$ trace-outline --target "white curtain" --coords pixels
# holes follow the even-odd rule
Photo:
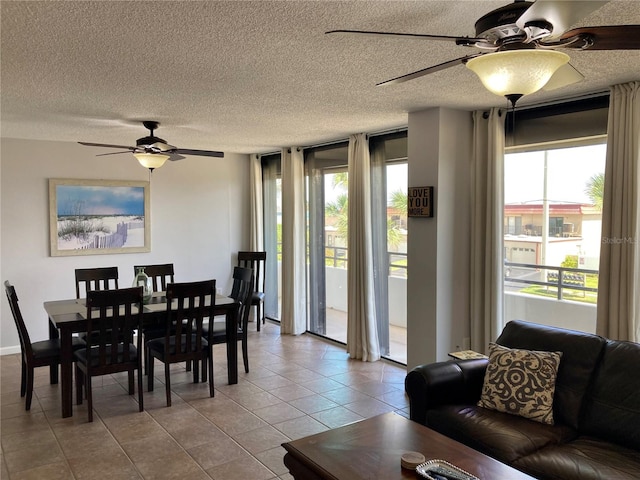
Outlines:
[[[350,135],[348,153],[348,216],[349,220],[348,235],[348,306],[347,351],[351,358],[360,359],[364,361],[375,361],[380,359],[380,351],[378,337],[374,293],[371,203],[370,158],[368,140],[365,134]]]
[[[487,352],[488,343],[497,338],[503,327],[503,200],[504,130],[504,114],[499,108],[493,108],[490,112],[477,111],[473,113],[474,124],[472,166],[472,223],[471,228],[470,321],[471,349],[480,352]]]
[[[282,299],[281,333],[298,335],[306,332],[306,291],[305,268],[306,264],[305,245],[305,229],[304,180],[304,166],[303,153],[300,148],[282,149],[281,163],[282,175],[282,281],[283,288]]]
[[[261,163],[259,155],[250,155],[250,242],[249,249],[252,251],[263,251],[263,203],[262,180],[262,172]]]
[[[597,333],[608,338],[640,342],[640,134],[640,82],[636,81],[612,87],[609,107],[608,132],[602,219],[602,242],[600,256],[597,314]]]

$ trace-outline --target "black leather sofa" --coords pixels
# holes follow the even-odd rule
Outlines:
[[[586,480],[640,479],[640,343],[608,340],[599,336],[515,320],[507,324],[496,343],[510,348],[562,352],[553,401],[554,425],[543,424],[518,416],[486,409],[475,404],[479,401],[488,359],[440,362],[416,367],[409,372],[405,380],[405,388],[410,400],[410,418],[530,475],[539,479]]]

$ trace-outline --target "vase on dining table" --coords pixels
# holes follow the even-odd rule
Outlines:
[[[136,274],[133,281],[133,287],[142,286],[143,288],[143,304],[148,304],[152,297],[153,291],[153,287],[151,278],[146,274],[143,267],[138,267]]]

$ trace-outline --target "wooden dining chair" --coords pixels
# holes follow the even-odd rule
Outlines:
[[[167,305],[165,332],[164,337],[150,340],[146,342],[148,369],[148,391],[153,391],[154,385],[154,357],[165,364],[165,385],[167,406],[171,406],[170,364],[191,361],[193,365],[193,383],[199,383],[199,362],[203,363],[207,359],[210,398],[214,396],[213,370],[213,360],[210,354],[211,337],[210,332],[203,338],[203,327],[205,319],[210,319],[214,318],[216,283],[215,279],[205,281],[168,284],[166,289]],[[203,380],[207,377],[203,369]]]
[[[78,299],[86,297],[89,291],[100,291],[114,289],[118,289],[118,267],[97,267],[99,268],[75,269],[75,276],[76,298]],[[86,342],[87,332],[80,332],[78,336]]]
[[[60,363],[60,339],[54,339],[39,341],[32,343],[19,307],[19,301],[14,286],[9,281],[5,281],[4,284],[6,294],[18,333],[21,349],[21,382],[20,393],[21,397],[26,397],[25,410],[30,410],[32,401],[34,381],[34,368],[44,366],[53,366],[57,367]],[[72,340],[72,347],[76,349],[84,347],[85,343],[75,336]]]
[[[256,307],[256,315],[257,331],[260,331],[261,322],[265,324],[264,303],[265,297],[266,251],[238,251],[238,266],[252,269],[253,273],[253,280],[254,290],[251,299],[251,305]]]
[[[251,300],[253,289],[253,273],[250,268],[234,267],[232,292],[229,296],[234,299],[240,304],[238,313],[237,340],[241,342],[245,372],[249,374],[248,347],[247,335],[248,331],[248,322],[251,306]],[[227,342],[226,321],[217,321],[210,319],[209,323],[203,330],[205,336],[209,335],[209,330],[211,330],[211,346]]]
[[[76,295],[77,299],[84,298],[80,295],[84,293],[85,298],[88,291],[97,290],[106,290],[119,288],[118,283],[118,267],[99,267],[101,268],[75,269]]]
[[[144,268],[144,272],[152,281],[152,287],[154,292],[166,291],[167,285],[174,282],[174,265],[171,263],[167,264],[139,265],[133,266],[134,272],[134,277],[137,273],[139,268]],[[151,324],[143,327],[142,331],[144,338],[143,345],[145,364],[145,374],[148,374],[148,364],[147,360],[148,356],[146,352],[146,342],[151,339],[163,337],[165,333],[165,324]],[[187,362],[187,370],[191,370],[191,362]]]
[[[138,397],[139,411],[143,412],[142,363],[141,336],[133,333],[142,324],[143,306],[143,291],[141,286],[122,289],[97,291],[91,290],[87,292],[87,334],[86,347],[75,352],[76,368],[77,405],[82,404],[83,388],[87,398],[89,422],[93,422],[92,377],[106,375],[124,371],[128,372],[128,391],[130,396],[135,393],[134,374],[138,370]]]

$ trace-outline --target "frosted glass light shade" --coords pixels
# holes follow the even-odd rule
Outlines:
[[[149,169],[153,169],[161,167],[170,156],[162,154],[156,153],[142,153],[134,153],[134,155],[139,162],[142,166]]]
[[[564,53],[552,50],[515,50],[490,53],[473,58],[466,63],[467,67],[476,73],[486,88],[490,91],[500,96],[511,95],[528,95],[541,89],[549,80],[556,70],[569,61],[569,56]]]

